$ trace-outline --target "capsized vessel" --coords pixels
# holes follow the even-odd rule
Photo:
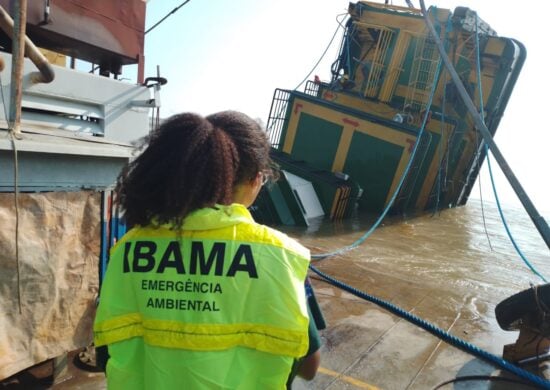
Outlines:
[[[338,56],[331,68],[332,78],[323,82],[317,77],[306,84],[304,91],[276,89],[267,126],[274,151],[274,159],[283,166],[283,180],[263,193],[257,216],[267,222],[297,224],[307,224],[309,219],[322,215],[337,219],[349,216],[357,203],[360,210],[377,213],[388,207],[391,214],[412,214],[464,205],[467,201],[485,155],[483,140],[442,62],[434,41],[419,9],[361,1],[349,4],[349,14]],[[471,9],[460,7],[452,11],[431,7],[430,16],[453,64],[476,107],[483,107],[484,120],[491,134],[495,133],[525,59],[526,49],[516,39],[501,37]],[[478,51],[480,70],[478,74]]]

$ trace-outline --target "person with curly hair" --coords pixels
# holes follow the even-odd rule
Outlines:
[[[116,189],[116,200],[130,229],[111,250],[109,263],[102,286],[94,327],[95,347],[107,345],[109,354],[106,370],[108,388],[114,389],[285,389],[295,374],[309,380],[315,376],[320,360],[318,337],[314,324],[309,318],[304,285],[310,258],[309,250],[279,231],[255,222],[248,210],[267,180],[276,176],[269,154],[270,147],[265,133],[255,121],[240,112],[226,111],[204,117],[189,113],[179,114],[168,119],[149,136],[141,153],[120,174]]]

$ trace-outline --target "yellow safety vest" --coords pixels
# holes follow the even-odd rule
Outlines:
[[[130,230],[111,251],[109,266],[103,283],[94,326],[96,346],[109,345],[110,358],[106,367],[109,389],[284,389],[294,358],[305,356],[308,346],[308,319],[304,285],[309,259],[309,251],[282,233],[254,222],[248,210],[240,204],[196,210],[186,217],[181,230],[165,224],[159,228],[139,227]]]

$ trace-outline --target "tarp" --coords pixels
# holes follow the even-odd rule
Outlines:
[[[16,256],[16,211],[13,193],[0,193],[0,380],[35,364],[90,344],[92,340],[92,326],[98,291],[98,267],[100,244],[100,194],[96,192],[75,192],[19,193],[19,221],[18,256]]]

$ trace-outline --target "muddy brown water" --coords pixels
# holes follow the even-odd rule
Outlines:
[[[504,345],[515,341],[518,333],[504,331],[497,325],[494,308],[500,301],[535,284],[543,283],[539,277],[532,273],[515,251],[506,233],[495,205],[486,203],[482,209],[479,201],[472,200],[465,206],[407,220],[393,219],[381,226],[359,247],[351,251],[314,263],[322,271],[358,289],[390,302],[491,353],[500,356]],[[329,325],[322,333],[324,341],[322,366],[328,368],[311,383],[299,382],[296,387],[327,389],[349,388],[418,389],[431,388],[452,377],[477,374],[507,376],[480,360],[440,341],[433,336],[382,309],[315,279],[315,289]],[[312,249],[313,253],[330,252],[354,242],[370,227],[369,222],[357,218],[337,224],[318,224],[306,229],[288,229],[290,234]],[[504,213],[516,242],[530,263],[544,276],[550,277],[550,252],[525,212],[516,208],[505,208]],[[454,388],[521,388],[504,382],[471,381],[463,384],[453,384]]]
[[[337,256],[313,263],[322,269],[337,267],[339,262],[344,262],[340,274],[348,268],[350,275],[362,271],[379,275],[411,284],[417,284],[450,297],[450,310],[457,311],[466,304],[471,308],[472,316],[484,316],[488,314],[487,302],[493,302],[529,287],[530,283],[542,283],[541,279],[531,272],[514,249],[506,233],[497,210],[494,204],[484,204],[484,219],[479,201],[473,200],[467,206],[446,210],[435,215],[429,214],[409,220],[394,218],[383,224],[358,248]],[[355,242],[370,226],[370,222],[355,219],[334,224],[321,223],[304,230],[296,229],[286,229],[289,234],[297,238],[314,253],[331,252]],[[523,210],[516,208],[505,208],[504,213],[515,240],[530,263],[543,275],[550,277],[550,252],[536,230],[528,216]],[[368,280],[361,280],[360,284],[368,290],[369,286]],[[375,287],[391,290],[392,285]]]

